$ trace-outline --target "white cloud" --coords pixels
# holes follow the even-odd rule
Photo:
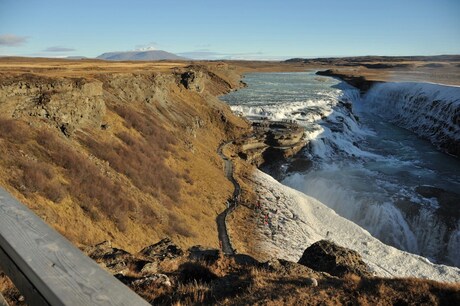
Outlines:
[[[19,36],[11,34],[3,34],[1,35],[0,36],[0,46],[15,47],[22,45],[27,42],[27,37]]]
[[[53,47],[49,47],[41,51],[46,52],[66,52],[77,51],[73,48],[70,48],[58,46],[51,46]]]

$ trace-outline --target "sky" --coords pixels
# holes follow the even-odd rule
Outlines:
[[[283,59],[295,57],[313,57],[379,55],[417,55],[460,54],[460,0],[282,0],[225,0],[160,0],[127,0],[123,1],[87,0],[0,0],[0,55],[34,56],[51,57],[78,56],[95,57],[105,52],[137,50],[144,48],[158,49],[197,59]]]

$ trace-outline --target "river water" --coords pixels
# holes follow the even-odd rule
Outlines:
[[[317,199],[333,209],[340,215],[360,225],[380,240],[397,248],[427,257],[432,261],[451,265],[460,266],[460,196],[460,160],[440,152],[429,142],[409,131],[390,123],[382,113],[376,113],[375,107],[369,107],[356,89],[334,78],[320,77],[311,72],[299,73],[255,73],[244,76],[248,87],[221,97],[235,112],[240,113],[252,120],[267,116],[271,120],[294,119],[305,128],[305,137],[310,143],[301,153],[303,157],[312,161],[313,165],[308,171],[287,173],[281,182]]]

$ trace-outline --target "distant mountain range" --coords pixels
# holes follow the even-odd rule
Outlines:
[[[145,61],[168,60],[187,60],[187,58],[181,57],[172,53],[160,50],[149,50],[145,51],[136,51],[114,52],[110,52],[104,53],[98,56],[97,59],[109,60],[116,61]]]

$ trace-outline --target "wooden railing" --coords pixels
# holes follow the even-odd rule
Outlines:
[[[7,302],[6,301],[2,295],[0,293],[0,306],[8,306]]]
[[[148,303],[114,277],[104,270],[61,235],[51,228],[39,217],[0,187],[0,269],[7,274],[24,297],[28,305],[144,305],[148,305]]]

